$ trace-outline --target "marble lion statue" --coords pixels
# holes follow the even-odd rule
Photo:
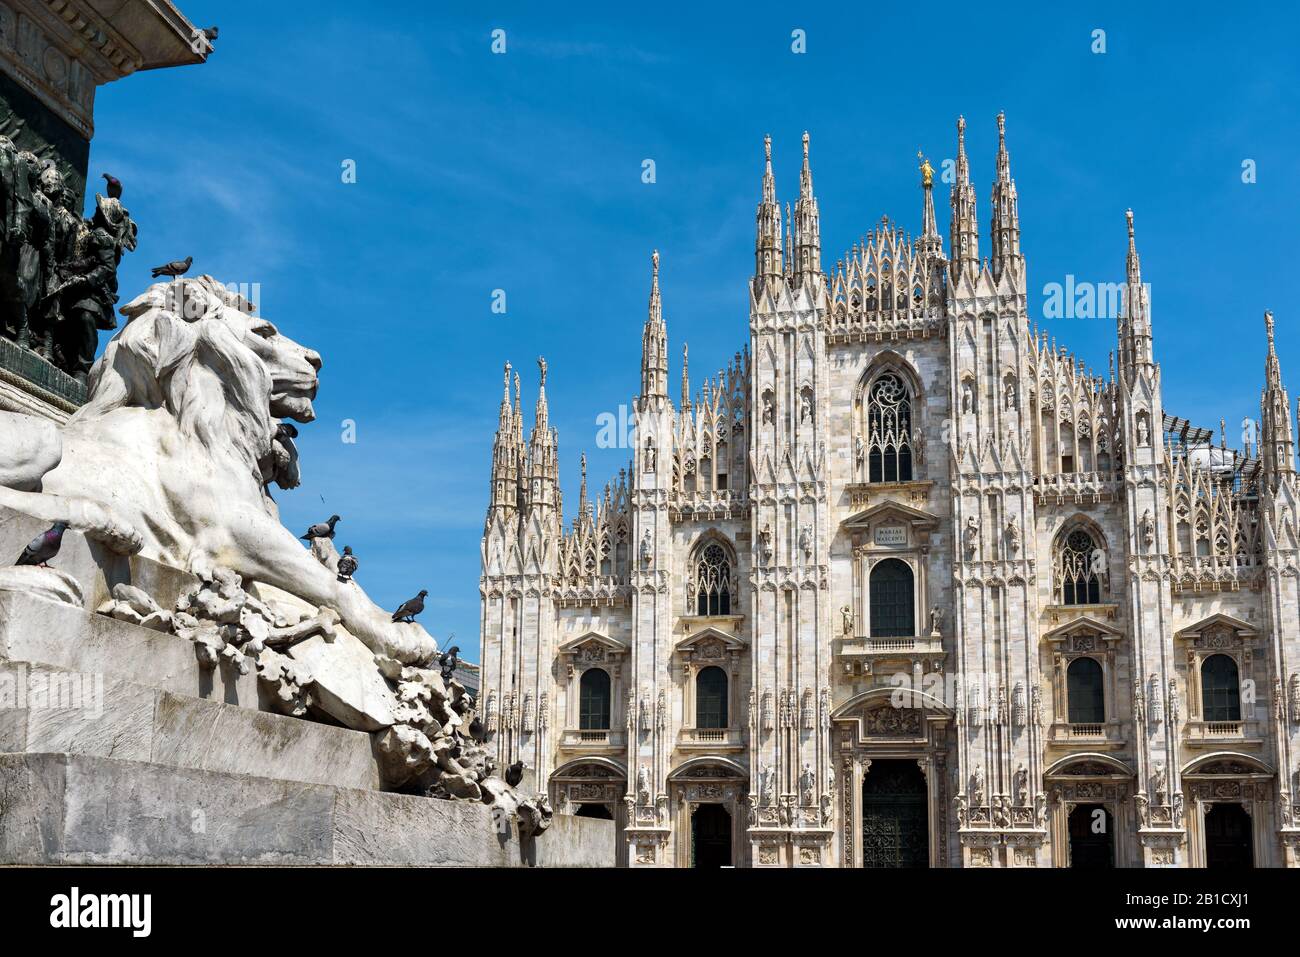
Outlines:
[[[247,581],[263,582],[339,614],[343,626],[375,652],[410,665],[434,661],[437,645],[419,624],[395,623],[354,584],[342,583],[285,528],[264,485],[264,468],[280,418],[311,422],[321,360],[318,354],[283,335],[244,299],[207,275],[154,284],[120,311],[129,320],[108,345],[88,377],[88,402],[62,426],[19,413],[0,413],[0,504],[47,521],[65,521],[119,554],[138,554],[210,580],[216,567],[230,568]]]

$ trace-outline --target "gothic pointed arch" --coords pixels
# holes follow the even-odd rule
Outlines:
[[[915,479],[922,455],[921,441],[924,403],[922,384],[913,366],[897,353],[888,349],[876,356],[864,371],[855,388],[854,413],[854,461],[855,477],[859,482],[874,483],[910,482]]]
[[[687,601],[686,614],[701,616],[730,616],[738,605],[738,586],[736,553],[730,541],[720,533],[711,530],[701,535],[690,551],[686,595]]]
[[[1099,605],[1108,591],[1107,543],[1103,532],[1095,522],[1083,515],[1078,515],[1064,523],[1052,542],[1053,596],[1055,603],[1063,605]]]

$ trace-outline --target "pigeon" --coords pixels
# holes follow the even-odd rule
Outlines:
[[[424,597],[429,593],[422,589],[417,596],[404,602],[392,615],[392,622],[414,623],[414,617],[424,611]]]
[[[445,681],[451,680],[458,665],[458,657],[459,647],[453,645],[447,651],[442,654],[440,661],[441,678]]]
[[[299,432],[293,424],[285,422],[279,422],[274,434],[274,438],[298,438]]]
[[[219,27],[215,26],[210,26],[212,27],[204,28],[201,32],[208,41],[214,41],[218,38],[219,32]]]
[[[504,778],[507,784],[512,787],[516,787],[522,782],[524,766],[522,759],[511,764],[506,768]]]
[[[475,716],[471,721],[468,727],[468,733],[474,741],[481,744],[486,740],[487,734],[485,727],[479,717]]]
[[[54,522],[52,527],[39,535],[28,544],[14,564],[19,566],[26,565],[37,565],[41,567],[48,567],[46,563],[60,551],[62,537],[68,526],[67,522]]]
[[[160,266],[153,267],[151,271],[152,278],[158,278],[162,276],[173,277],[178,277],[185,274],[191,266],[193,261],[193,256],[187,256],[184,260],[172,261]]]
[[[335,524],[341,520],[339,515],[332,515],[327,522],[312,524],[300,538],[306,541],[311,541],[318,538],[324,538],[333,539],[335,532]]]
[[[109,198],[121,199],[123,189],[121,181],[109,173],[103,173],[102,176],[106,181],[107,185],[107,194]]]
[[[339,558],[337,566],[339,582],[350,582],[359,564],[358,560],[355,557],[350,546],[344,546],[343,554]]]

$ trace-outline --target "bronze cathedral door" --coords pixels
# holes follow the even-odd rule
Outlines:
[[[873,760],[863,780],[862,795],[862,828],[863,866],[867,868],[920,868],[929,866],[929,831],[928,792],[925,778],[914,760]]]

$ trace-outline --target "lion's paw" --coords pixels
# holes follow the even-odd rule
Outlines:
[[[90,538],[102,544],[114,553],[124,555],[134,555],[142,550],[144,543],[143,535],[130,525],[116,520],[105,508],[93,502],[84,502],[82,510],[82,520],[76,523],[80,530]]]

